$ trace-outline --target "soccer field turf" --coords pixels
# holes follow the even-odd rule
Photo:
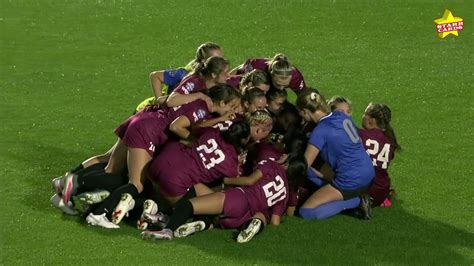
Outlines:
[[[0,185],[0,264],[350,264],[455,264],[472,265],[474,261],[473,154],[473,25],[472,1],[249,1],[114,1],[21,1],[0,0],[0,96],[1,102]],[[50,180],[75,166],[86,158],[106,151],[115,141],[114,128],[131,114],[136,104],[152,94],[147,75],[154,70],[182,66],[193,58],[196,47],[206,41],[219,42],[233,67],[252,57],[268,57],[283,51],[302,72],[308,84],[321,90],[325,96],[342,95],[348,97],[354,104],[353,118],[359,125],[362,113],[369,102],[384,102],[392,108],[392,124],[403,148],[389,169],[398,197],[392,208],[374,209],[374,218],[368,222],[341,215],[322,221],[305,221],[299,218],[285,218],[279,227],[270,226],[248,244],[237,244],[234,240],[236,230],[216,230],[169,242],[151,242],[142,240],[134,227],[125,224],[117,231],[88,227],[82,219],[64,215],[50,204]],[[464,19],[465,29],[444,39],[438,38],[433,20],[440,18],[446,8]]]

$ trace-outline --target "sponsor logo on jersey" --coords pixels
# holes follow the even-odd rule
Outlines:
[[[299,90],[302,90],[304,86],[304,81],[301,81],[300,85],[299,86]]]
[[[186,94],[188,94],[194,90],[195,84],[193,83],[186,83],[184,86],[184,90]]]
[[[204,118],[207,113],[206,111],[202,109],[198,109],[197,111],[193,113],[194,121],[195,122],[199,120]]]

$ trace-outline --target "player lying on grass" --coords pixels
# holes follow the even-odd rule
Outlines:
[[[302,156],[289,159],[288,174],[285,167],[278,164],[275,160],[281,157],[282,153],[270,145],[260,144],[258,148],[258,154],[254,170],[249,176],[225,178],[223,183],[240,186],[222,191],[181,201],[177,204],[173,213],[164,229],[157,231],[143,231],[142,236],[147,239],[171,239],[175,237],[184,237],[195,232],[203,230],[206,226],[201,220],[185,225],[186,221],[196,215],[221,215],[219,223],[223,228],[237,228],[246,225],[237,238],[237,242],[247,242],[263,228],[264,224],[269,223],[279,226],[281,217],[286,208],[289,182],[295,181],[305,177],[306,165]]]
[[[209,96],[206,95],[199,91],[209,88],[215,85],[224,83],[227,76],[229,66],[229,62],[223,58],[219,57],[210,57],[203,63],[198,65],[183,82],[179,84],[177,89],[183,103],[188,103],[197,99],[204,100],[208,106],[208,110],[212,105],[213,103]],[[95,165],[98,163],[108,163],[112,154],[114,153],[120,152],[123,147],[119,146],[120,142],[117,142],[107,153],[93,157],[87,160],[71,172],[77,172],[78,170],[90,168],[89,166],[93,166],[95,167],[87,170],[83,174],[87,173],[89,171],[101,170],[102,165]],[[52,181],[53,185],[62,179],[62,176]],[[172,106],[177,107],[177,104]],[[192,92],[198,92],[196,93],[190,93]],[[186,95],[180,95],[182,94],[188,94]]]
[[[201,183],[211,183],[226,176],[237,176],[239,167],[238,155],[243,152],[250,136],[250,126],[245,121],[235,123],[227,130],[222,132],[218,129],[210,128],[203,128],[195,143],[191,143],[189,147],[181,142],[168,142],[160,151],[158,155],[152,162],[150,166],[150,178],[153,183],[157,185],[161,193],[167,200],[173,204],[183,197],[188,192],[194,190],[194,185]],[[195,195],[204,195],[195,189]]]
[[[170,202],[173,206],[177,200],[186,200],[197,195],[202,195],[210,189],[205,185],[195,183],[198,178],[200,182],[204,179],[208,179],[210,175],[214,174],[218,171],[212,171],[204,170],[203,172],[195,171],[189,171],[189,169],[199,169],[201,164],[195,165],[191,162],[187,165],[177,169],[175,167],[157,166],[177,159],[182,159],[185,155],[170,157],[170,153],[177,153],[172,148],[174,144],[182,148],[178,152],[183,152],[183,150],[189,150],[183,145],[175,143],[171,145],[169,151],[160,151],[159,157],[163,159],[155,158],[150,169],[150,177],[158,177],[159,180],[154,182],[156,184],[161,184],[157,190],[162,192],[159,198],[165,198],[168,202],[161,202],[159,206],[167,206]],[[247,115],[246,120],[250,127],[250,141],[248,145],[253,146],[254,142],[258,142],[267,137],[272,127],[272,119],[268,112],[260,110]],[[244,151],[239,156],[239,164],[235,167],[226,167],[228,171],[241,171],[240,166],[245,160],[246,152]],[[138,228],[143,230],[147,225],[143,218],[147,212],[145,207],[144,211],[138,222]],[[224,164],[222,161],[216,168],[218,170],[225,170],[224,166],[229,166],[229,163]],[[170,197],[170,193],[166,191],[181,191],[177,197]],[[198,163],[203,158],[208,158],[206,156],[193,160]],[[233,136],[238,132],[239,127],[235,127]],[[216,158],[210,158],[209,162],[215,162]],[[131,206],[125,202],[118,205]],[[200,153],[207,151],[204,148]],[[225,160],[229,162],[228,155]],[[242,123],[242,121],[238,121],[237,124]],[[220,179],[213,183],[223,180]]]
[[[207,93],[214,103],[209,110],[208,105],[203,101],[197,101],[184,105],[179,108],[155,108],[151,107],[131,117],[116,130],[119,140],[104,173],[93,174],[97,177],[101,175],[121,175],[126,168],[128,168],[128,175],[130,179],[130,183],[125,190],[134,194],[142,191],[143,187],[142,183],[144,175],[143,171],[148,163],[152,158],[155,148],[158,147],[166,141],[171,132],[172,133],[184,139],[190,136],[188,126],[210,118],[210,113],[215,112],[225,117],[216,121],[223,121],[229,119],[229,115],[233,115],[233,111],[240,102],[240,96],[234,89],[226,85],[220,85],[212,87]],[[69,202],[70,198],[76,191],[78,185],[84,182],[79,176],[72,174],[64,177],[58,185],[65,203]],[[109,211],[112,211],[114,206],[111,207],[107,205]]]
[[[299,210],[299,214],[306,219],[324,219],[337,214],[346,209],[352,209],[362,204],[364,210],[368,210],[366,218],[370,218],[370,205],[368,197],[362,195],[367,191],[374,176],[374,171],[371,160],[364,148],[352,119],[344,113],[337,111],[331,113],[323,96],[308,89],[297,96],[296,104],[301,116],[307,121],[311,121],[317,124],[310,136],[309,143],[305,152],[307,163],[311,165],[319,153],[333,170],[335,174],[334,178],[328,183],[312,171],[308,171],[309,178],[320,188],[309,197]]]

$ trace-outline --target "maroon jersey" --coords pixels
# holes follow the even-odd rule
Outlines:
[[[188,188],[199,183],[210,183],[226,176],[237,176],[239,164],[237,152],[234,146],[224,141],[219,130],[212,128],[204,128],[196,143],[191,148],[175,141],[171,141],[164,145],[159,154],[153,161],[150,167],[150,176],[154,181],[159,183],[165,194],[171,196],[177,196],[185,194]]]
[[[199,99],[194,101],[180,106],[169,108],[168,117],[172,123],[175,119],[180,116],[186,116],[192,124],[205,120],[209,119],[212,117],[205,101]]]
[[[235,75],[228,78],[227,77],[226,84],[240,91],[240,83],[242,79],[242,76],[240,75]]]
[[[177,86],[174,90],[178,93],[183,94],[189,94],[194,92],[198,92],[206,88],[206,85],[204,80],[198,75],[190,75],[183,79]]]
[[[286,171],[278,163],[268,158],[275,155],[271,154],[264,160],[258,162],[255,168],[262,172],[262,177],[254,184],[250,186],[244,186],[240,187],[244,192],[251,210],[252,214],[259,212],[266,214],[267,218],[271,218],[272,213],[273,214],[281,216],[286,209],[288,200],[289,191]],[[262,157],[260,151],[258,157]]]
[[[155,149],[163,144],[168,138],[171,133],[169,130],[169,125],[177,118],[181,116],[186,116],[192,124],[196,123],[202,120],[208,119],[210,115],[209,111],[205,102],[201,100],[197,100],[190,103],[180,106],[172,108],[148,108],[130,117],[115,130],[115,132],[120,139],[128,146],[132,148],[139,148],[147,150],[152,157]]]
[[[222,131],[225,131],[229,129],[231,125],[235,123],[240,121],[244,121],[245,119],[244,115],[236,114],[234,119],[232,120],[228,120],[221,122],[218,123],[211,127],[216,128],[217,128]]]
[[[237,72],[239,74],[247,73],[253,70],[253,69],[257,69],[262,70],[268,73],[269,73],[269,68],[268,63],[271,59],[261,58],[259,59],[248,59],[243,65]],[[292,75],[291,82],[290,80],[289,88],[296,92],[298,92],[306,88],[307,88],[302,74],[297,68],[293,66]]]
[[[389,175],[387,170],[391,161],[393,160],[394,156],[395,147],[391,141],[385,136],[382,130],[378,129],[359,129],[359,134],[361,138],[365,148],[367,152],[370,156],[372,160],[373,165],[375,169],[375,177],[372,186],[380,188],[390,188],[390,180]]]

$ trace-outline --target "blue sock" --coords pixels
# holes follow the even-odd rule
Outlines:
[[[330,202],[322,205],[316,208],[300,208],[299,213],[302,218],[307,219],[315,219],[320,220],[328,218],[337,214],[344,210],[356,208],[360,203],[360,197],[356,197],[348,200],[342,200]]]
[[[319,177],[320,176],[317,176],[313,169],[310,167],[309,169],[308,167],[307,173],[308,179],[313,182],[316,186],[321,187],[326,184],[327,184],[327,182]]]

